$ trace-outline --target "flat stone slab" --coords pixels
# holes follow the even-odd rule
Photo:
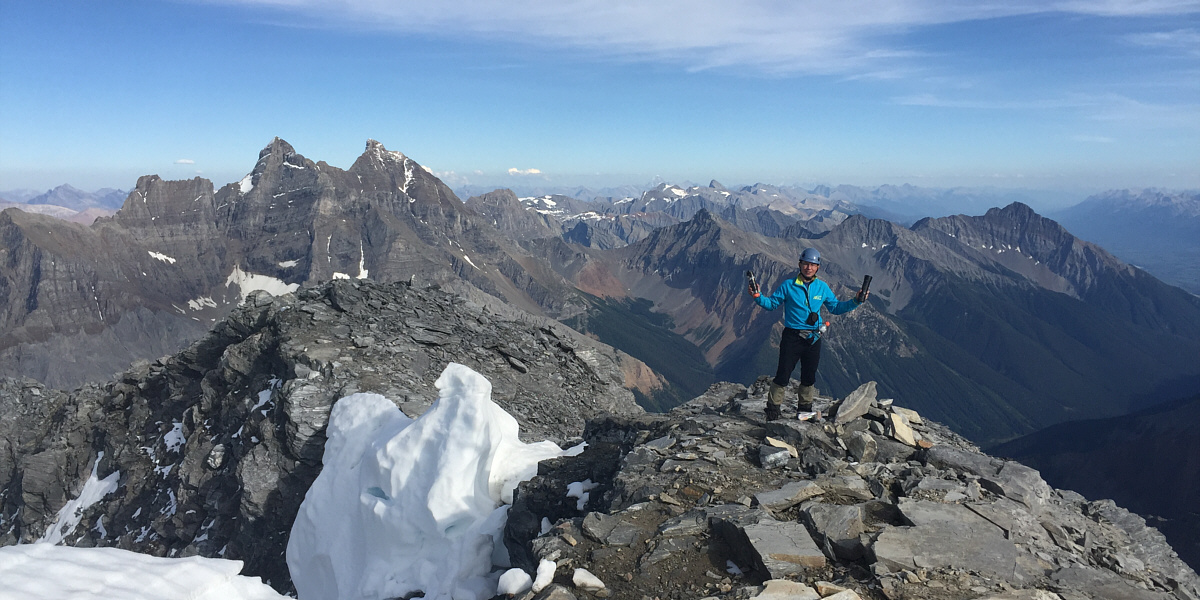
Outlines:
[[[896,413],[889,414],[890,424],[890,431],[893,438],[900,442],[910,446],[915,446],[917,445],[914,433],[907,420],[903,415]]]
[[[824,567],[827,559],[808,532],[805,526],[796,522],[781,522],[770,520],[764,520],[757,524],[745,527],[744,532],[750,544],[771,578],[777,579],[804,573],[806,569]]]
[[[821,600],[821,596],[812,588],[802,583],[786,580],[770,580],[765,582],[764,590],[750,600]]]
[[[951,567],[976,571],[1010,581],[1014,580],[1018,550],[1000,528],[963,506],[918,500],[902,499],[899,508],[904,517],[915,525],[911,527],[889,526],[879,537],[872,548],[877,561],[894,570],[925,568]]]
[[[823,494],[825,490],[812,481],[800,481],[787,484],[777,490],[757,493],[754,497],[762,507],[775,511],[786,510],[797,504],[815,496]]]
[[[1156,592],[1135,587],[1117,575],[1107,570],[1081,566],[1073,566],[1058,570],[1051,575],[1050,579],[1064,588],[1086,592],[1095,597],[1110,600],[1172,600],[1176,596],[1163,592]]]
[[[961,472],[967,472],[980,476],[982,485],[994,493],[1016,500],[1035,510],[1041,508],[1050,492],[1049,486],[1040,476],[1038,471],[1017,462],[1000,460],[943,446],[936,446],[926,451],[925,463],[939,468],[953,468]]]

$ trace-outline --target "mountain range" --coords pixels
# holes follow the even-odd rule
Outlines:
[[[798,193],[774,186],[658,186],[635,197],[586,200],[558,195],[523,197],[502,189],[462,201],[428,169],[372,140],[349,170],[314,162],[278,138],[265,147],[247,177],[216,190],[208,180],[169,181],[143,176],[117,213],[86,227],[16,210],[0,212],[0,370],[66,388],[106,378],[136,359],[165,355],[198,338],[254,289],[284,293],[331,279],[414,280],[488,294],[522,310],[559,320],[627,352],[648,368],[630,386],[644,406],[663,410],[697,395],[718,379],[747,383],[774,370],[780,316],[757,309],[745,292],[744,272],[753,270],[769,290],[794,273],[796,257],[808,245],[823,252],[822,276],[841,298],[850,296],[866,273],[875,277],[869,306],[830,321],[818,385],[826,395],[843,396],[867,378],[879,381],[880,390],[982,444],[1007,440],[1061,421],[1117,415],[1195,390],[1200,380],[1200,299],[1130,266],[1018,202],[975,216],[928,217],[908,226],[870,216],[835,193]]]
[[[1144,190],[1115,190],[1089,197],[1083,202],[1053,215],[1078,236],[1101,245],[1126,261],[1143,267],[1169,283],[1200,295],[1200,191],[1171,191],[1148,189]]]

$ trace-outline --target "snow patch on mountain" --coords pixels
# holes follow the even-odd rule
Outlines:
[[[103,479],[97,478],[97,468],[104,456],[104,452],[99,452],[93,465],[91,473],[78,497],[68,502],[58,513],[57,519],[54,524],[49,527],[46,532],[37,542],[53,545],[60,543],[64,537],[72,534],[80,521],[85,510],[116,489],[120,475],[120,471],[115,471]]]
[[[240,296],[244,298],[254,291],[262,290],[276,296],[292,292],[299,288],[299,284],[294,283],[288,284],[277,278],[271,276],[244,272],[239,265],[235,265],[234,269],[225,281],[225,286],[238,285],[240,292]]]

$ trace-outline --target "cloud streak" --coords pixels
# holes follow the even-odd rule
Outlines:
[[[179,159],[175,161],[174,160],[174,164],[185,165],[190,165],[195,164],[195,161],[191,159]]]
[[[1112,17],[1200,13],[1200,0],[1012,0],[1005,2],[914,0],[867,0],[850,3],[834,3],[817,0],[748,0],[734,3],[721,0],[526,0],[517,4],[480,0],[445,2],[417,0],[215,0],[227,4],[265,7],[301,17],[308,26],[324,24],[422,34],[439,31],[470,34],[483,39],[521,39],[537,44],[577,49],[619,58],[671,62],[692,70],[726,67],[748,67],[771,73],[848,73],[882,71],[913,56],[912,50],[893,46],[889,38],[921,27],[986,19],[1057,12]]]
[[[543,172],[536,168],[523,169],[511,168],[507,171],[509,175],[518,176],[539,175]]]

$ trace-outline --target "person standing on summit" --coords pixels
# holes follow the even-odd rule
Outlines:
[[[768,421],[780,418],[785,389],[798,362],[801,367],[798,408],[802,412],[811,410],[813,401],[817,394],[815,383],[821,348],[820,337],[823,321],[820,311],[822,304],[832,315],[843,314],[855,309],[867,300],[870,291],[860,290],[852,300],[839,301],[829,286],[816,276],[820,266],[820,253],[811,246],[803,251],[799,260],[799,274],[780,285],[771,296],[761,296],[759,286],[752,280],[749,285],[750,294],[762,308],[769,310],[784,306],[784,329],[781,340],[777,372],[770,386],[765,412]]]

